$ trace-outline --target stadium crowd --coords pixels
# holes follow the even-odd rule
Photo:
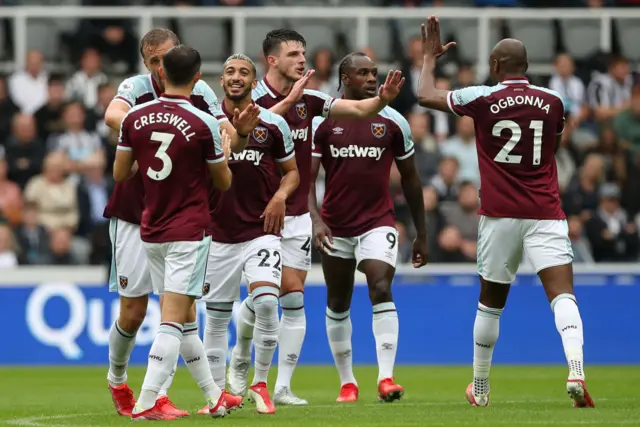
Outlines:
[[[113,186],[112,167],[117,137],[104,123],[104,112],[114,95],[118,80],[109,76],[101,61],[112,52],[103,48],[110,38],[124,40],[130,33],[126,27],[120,35],[107,27],[95,43],[78,46],[78,70],[68,77],[48,72],[41,52],[29,51],[26,67],[0,79],[0,268],[21,264],[42,265],[104,264],[110,261],[108,221],[101,216]],[[532,81],[558,91],[564,99],[567,115],[567,126],[556,157],[561,191],[576,262],[614,262],[637,261],[640,256],[640,131],[640,88],[628,61],[618,53],[600,53],[575,65],[572,56],[562,52],[560,42],[553,72],[549,79],[533,76]],[[424,198],[429,230],[430,262],[474,262],[476,258],[479,178],[473,120],[466,117],[456,119],[444,113],[428,111],[417,104],[416,93],[422,58],[419,38],[394,51],[401,52],[396,59],[407,80],[403,92],[392,105],[408,119],[416,146],[416,159],[424,187]],[[337,95],[337,79],[335,68],[337,52],[327,47],[309,53],[308,60],[316,73],[309,87]],[[393,167],[390,190],[394,197],[400,241],[399,262],[408,262],[411,254],[412,223],[408,207],[403,199],[399,172]],[[451,62],[441,69],[438,79],[440,89],[457,88],[479,83],[472,65],[454,55]],[[566,2],[600,7],[608,2],[586,1]],[[395,5],[421,5],[432,2],[386,2]],[[322,201],[323,184],[321,175],[317,187]],[[375,60],[375,51],[370,49],[366,52]],[[127,61],[132,57],[125,54],[120,59]]]

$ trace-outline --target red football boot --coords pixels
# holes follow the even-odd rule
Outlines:
[[[347,403],[355,402],[358,400],[359,392],[358,386],[353,383],[347,383],[341,387],[340,391],[339,396],[336,400],[336,402]]]
[[[112,399],[116,409],[117,413],[122,416],[131,416],[134,407],[136,402],[132,391],[126,383],[115,387],[109,385],[109,389],[111,393]]]
[[[171,402],[167,396],[160,396],[156,401],[156,405],[162,413],[178,418],[187,417],[189,416],[189,412],[179,409]]]
[[[160,407],[157,400],[155,405],[151,408],[135,414],[132,413],[131,418],[132,421],[148,420],[149,421],[163,421],[174,420],[178,419],[177,417],[164,413]]]
[[[227,408],[228,412],[238,409],[243,407],[243,396],[236,396],[232,395],[224,390],[223,389],[222,395],[224,398],[224,406]],[[210,415],[210,409],[208,403],[206,406],[197,412],[197,414],[202,415]]]
[[[404,391],[403,387],[395,383],[393,378],[386,378],[382,379],[378,385],[378,400],[386,402],[391,402],[400,399],[403,395]]]

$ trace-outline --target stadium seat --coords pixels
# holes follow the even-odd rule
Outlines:
[[[441,26],[441,34],[445,34],[445,39],[449,34],[453,34],[453,39],[457,44],[455,48],[461,59],[468,61],[474,62],[478,61],[478,22],[475,20],[451,20],[445,25]],[[490,25],[489,50],[499,41],[499,27],[494,21]],[[480,58],[481,60],[488,61],[488,58]]]
[[[584,58],[592,54],[600,48],[600,20],[575,20],[571,19],[560,21],[564,43],[567,50],[574,58]]]
[[[640,61],[640,20],[636,19],[620,19],[616,21],[616,28],[622,52],[621,53],[633,61]]]
[[[516,19],[508,21],[508,26],[512,37],[521,40],[527,47],[528,57],[531,62],[540,62],[551,63],[555,55],[555,37],[552,21]]]
[[[182,18],[178,20],[178,25],[183,43],[192,46],[200,52],[203,61],[224,60],[225,53],[225,47],[227,43],[225,32],[220,20],[204,19],[194,19]]]
[[[43,53],[46,60],[51,60],[58,61],[60,52],[59,31],[55,20],[49,19],[34,18],[34,19],[27,19],[27,48],[31,50],[33,49],[41,51]]]
[[[330,47],[335,50],[335,32],[334,27],[336,26],[335,21],[318,19],[316,20],[304,20],[300,19],[292,21],[292,29],[293,29],[301,33],[305,38],[307,42],[307,52],[312,53],[317,49],[321,47]]]

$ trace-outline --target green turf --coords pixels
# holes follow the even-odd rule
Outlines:
[[[397,381],[405,387],[406,392],[402,401],[390,404],[377,403],[375,390],[376,368],[360,367],[355,370],[360,384],[360,401],[355,404],[335,404],[339,383],[334,367],[300,367],[294,378],[294,391],[310,401],[310,406],[303,408],[279,407],[275,416],[258,416],[249,404],[222,420],[212,420],[207,417],[194,415],[184,420],[174,421],[171,425],[192,425],[212,422],[236,426],[275,426],[279,427],[332,426],[519,426],[534,425],[557,426],[584,425],[601,426],[624,425],[640,425],[640,400],[636,388],[640,381],[640,367],[589,367],[588,372],[590,390],[596,402],[596,409],[573,409],[565,391],[566,367],[515,367],[497,366],[492,371],[492,400],[489,408],[472,408],[464,401],[464,391],[469,381],[470,369],[465,367],[401,367],[396,370]],[[29,426],[129,426],[129,418],[116,416],[106,385],[105,368],[0,368],[0,425]],[[203,403],[202,396],[186,370],[182,367],[176,376],[170,395],[179,407],[195,412]],[[130,371],[130,385],[138,394],[144,370],[136,367]]]

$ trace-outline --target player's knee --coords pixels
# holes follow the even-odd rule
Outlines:
[[[205,334],[220,335],[226,335],[232,317],[233,303],[207,303],[206,308],[207,318],[205,330]]]
[[[304,284],[306,276],[306,272],[305,272],[291,268],[285,267],[282,272],[282,275],[280,291],[280,295],[285,295],[294,292],[304,292]]]
[[[283,316],[292,317],[300,317],[305,315],[304,306],[304,293],[300,291],[294,291],[280,296],[280,306],[282,310]]]
[[[385,278],[377,280],[371,282],[369,286],[369,294],[370,300],[373,305],[392,301],[391,284],[389,280]]]
[[[558,295],[550,301],[551,310],[555,312],[555,306],[562,301],[563,304],[565,303],[563,301],[571,301],[577,305],[577,301],[575,295],[568,293],[563,293]]]
[[[342,313],[347,312],[350,308],[350,302],[346,298],[334,297],[328,297],[327,302],[327,306],[330,311],[337,313]]]
[[[277,318],[279,297],[278,296],[278,290],[271,286],[259,286],[252,290],[252,296],[253,306],[257,319],[271,317],[275,314]]]
[[[118,322],[119,326],[125,331],[133,333],[137,331],[143,323],[147,310],[147,298],[121,298],[120,305],[120,312]]]

